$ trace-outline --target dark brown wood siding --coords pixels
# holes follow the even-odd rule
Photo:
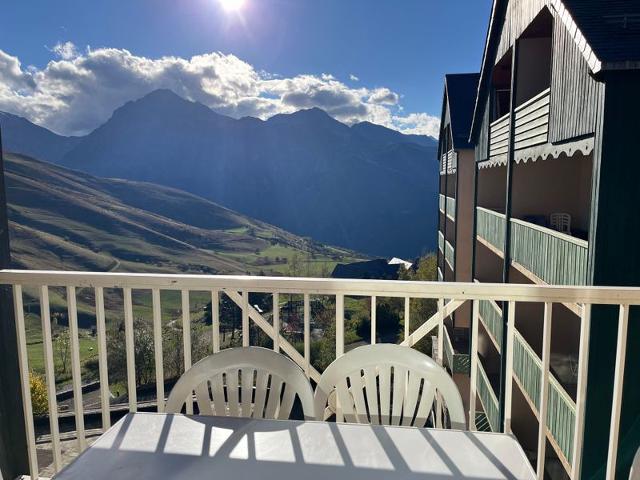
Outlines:
[[[539,14],[543,7],[548,6],[550,0],[511,0],[508,4],[504,23],[501,30],[500,39],[495,60],[497,63],[511,47],[517,39],[529,25],[535,17]]]
[[[603,84],[590,77],[588,65],[562,22],[556,18],[554,23],[552,70],[550,109],[549,141],[553,143],[585,135],[594,133],[601,96],[603,92]]]
[[[484,107],[484,112],[482,118],[482,123],[480,127],[479,132],[477,143],[475,149],[475,153],[476,161],[482,161],[488,159],[489,129],[490,124],[489,111],[489,100],[487,97]]]

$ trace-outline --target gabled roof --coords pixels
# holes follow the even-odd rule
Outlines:
[[[584,55],[591,57],[589,50],[593,51],[593,59],[586,58],[593,73],[603,70],[634,69],[640,68],[640,0],[551,0],[552,5],[566,26]]]
[[[640,0],[549,0],[550,7],[555,10],[559,19],[565,26],[594,74],[604,70],[640,69]],[[480,113],[478,106],[484,103],[483,91],[487,78],[486,66],[493,63],[495,54],[499,41],[500,27],[504,20],[508,0],[494,0],[486,39],[481,72],[470,135],[474,136],[479,121],[478,117]]]
[[[480,73],[467,73],[465,74],[449,74],[445,75],[445,94],[447,98],[449,111],[452,137],[454,148],[459,149],[473,148],[469,141],[469,137],[477,91],[478,81],[480,77]]]

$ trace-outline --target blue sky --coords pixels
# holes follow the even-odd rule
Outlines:
[[[429,133],[435,128],[431,117],[439,117],[444,73],[478,71],[490,9],[490,1],[380,0],[246,0],[239,11],[226,11],[219,3],[224,0],[38,0],[4,3],[0,43],[0,108],[20,114],[61,133],[83,133],[94,128],[130,95],[136,97],[155,86],[182,90],[177,93],[233,116],[252,115],[266,117],[274,113],[318,105],[346,123],[368,119],[405,131]],[[94,113],[80,111],[89,98],[93,100]],[[169,58],[185,60],[175,65],[158,60]],[[96,78],[93,84],[86,83],[87,74]],[[217,51],[221,56],[201,57]],[[212,75],[220,81],[209,81]],[[238,95],[232,91],[238,85]]]

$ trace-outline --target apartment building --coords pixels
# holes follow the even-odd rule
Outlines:
[[[453,95],[466,95],[450,87],[454,79],[471,78],[467,75],[446,75],[440,141],[440,205],[438,274],[441,281],[468,281],[521,284],[640,286],[640,257],[637,246],[640,198],[636,177],[638,163],[634,161],[638,132],[637,112],[640,107],[640,2],[624,1],[495,0],[493,7],[473,105],[462,112],[452,112]],[[555,479],[573,474],[575,404],[580,400],[580,375],[590,395],[586,408],[581,478],[598,478],[604,475],[612,405],[619,404],[622,414],[619,436],[618,465],[628,466],[640,442],[640,387],[636,380],[640,374],[640,319],[633,307],[630,314],[623,399],[614,396],[610,376],[616,365],[617,311],[605,308],[584,309],[583,304],[565,303],[547,309],[543,303],[520,304],[510,316],[507,305],[486,300],[479,303],[478,348],[481,362],[499,405],[493,416],[479,399],[491,429],[500,430],[506,425],[534,456],[540,406],[538,377],[544,356],[543,325],[552,329],[549,360],[551,375],[549,398],[554,413],[547,416],[547,474]],[[472,116],[467,140],[456,139],[456,117]],[[448,325],[457,332],[473,318],[468,311],[458,312]],[[515,335],[504,356],[508,318],[515,321]],[[579,372],[577,358],[588,349],[588,370]],[[513,355],[513,372],[505,368],[507,355]],[[590,329],[590,343],[581,347],[580,340]],[[512,416],[505,419],[505,404],[509,401]],[[460,162],[473,149],[473,161]]]

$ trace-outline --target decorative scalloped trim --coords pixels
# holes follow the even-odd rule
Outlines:
[[[593,137],[560,145],[548,144],[531,147],[522,150],[516,151],[514,159],[516,163],[526,163],[530,161],[534,162],[540,159],[545,160],[550,158],[557,159],[563,154],[568,157],[572,157],[578,152],[585,156],[591,154],[593,150],[594,144]]]
[[[562,144],[553,144],[549,143],[515,151],[515,163],[526,163],[529,161],[546,160],[550,158],[557,159],[563,154],[568,157],[572,157],[578,152],[585,156],[589,155],[593,152],[594,144],[594,139],[592,137]],[[478,162],[478,168],[481,169],[507,165],[506,155],[491,159]]]

